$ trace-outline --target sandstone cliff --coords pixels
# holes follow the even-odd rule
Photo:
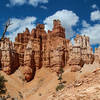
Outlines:
[[[58,20],[54,20],[53,25],[53,27],[52,31],[48,31],[46,34],[45,27],[43,24],[37,24],[36,28],[30,32],[27,27],[24,33],[18,33],[17,38],[16,36],[15,41],[13,44],[9,39],[5,39],[5,41],[1,42],[0,45],[0,61],[2,70],[8,74],[10,74],[15,71],[18,67],[22,67],[23,68],[23,72],[26,80],[29,81],[34,78],[36,71],[43,67],[45,68],[49,68],[51,70],[55,72],[58,72],[59,68],[62,67],[68,66],[71,67],[71,71],[74,72],[78,71],[82,68],[84,64],[91,64],[94,62],[100,63],[100,52],[99,47],[96,51],[94,55],[89,41],[89,37],[85,36],[77,35],[75,39],[74,40],[74,44],[72,45],[71,41],[66,39],[67,36],[65,36],[65,30],[62,26],[60,21]]]

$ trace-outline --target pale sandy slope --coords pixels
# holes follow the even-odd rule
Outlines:
[[[71,70],[69,68],[65,68],[65,71],[63,75],[63,80],[67,82],[65,85],[66,86],[65,89],[68,87],[69,88],[70,86],[70,89],[66,92],[65,90],[65,94],[67,93],[68,95],[69,91],[70,90],[71,90],[70,93],[72,93],[71,97],[77,94],[76,88],[73,88],[73,85],[77,79],[79,82],[80,83],[75,83],[79,85],[83,83],[81,83],[82,78],[84,81],[84,76],[86,76],[91,75],[93,71],[98,69],[100,66],[100,65],[96,64],[93,65],[86,65],[82,68],[81,72],[75,72],[77,73],[72,72],[68,72]],[[52,73],[52,74],[48,72],[48,75],[45,75],[46,79],[45,77],[45,80],[41,86],[35,94],[34,93],[30,95],[30,96],[25,99],[26,100],[50,100],[48,99],[51,95],[52,97],[52,94],[58,94],[55,90],[56,87],[58,83],[57,77],[55,73]],[[60,99],[58,97],[58,99],[54,97],[55,98],[49,99],[52,100],[75,100],[73,99],[65,99],[69,97],[65,97]],[[83,85],[83,90],[84,88],[85,87],[86,87],[86,85]],[[41,96],[39,95],[41,92]],[[95,82],[94,85],[96,85]],[[91,86],[91,81],[90,84]],[[88,86],[87,84],[87,88]],[[76,100],[78,100],[77,98]],[[81,100],[80,98],[79,100]],[[42,71],[41,72],[42,74]],[[93,78],[94,80],[94,77]],[[61,93],[60,94],[61,96]]]
[[[0,72],[1,73],[3,74],[8,81],[6,84],[8,92],[9,92],[11,96],[16,97],[20,94],[18,94],[19,90],[22,94],[24,98],[24,100],[50,100],[48,99],[53,100],[71,100],[71,99],[66,99],[66,95],[63,99],[62,98],[60,99],[54,98],[56,97],[52,98],[53,94],[54,95],[58,96],[59,94],[60,93],[55,91],[55,90],[58,83],[58,78],[56,74],[57,73],[51,72],[49,69],[43,68],[39,70],[38,70],[35,76],[34,80],[30,81],[32,82],[26,83],[24,82],[18,77],[22,75],[21,74],[19,70],[18,70],[13,74],[9,76],[2,72]],[[70,72],[70,68],[68,67],[65,68],[64,71],[65,69],[63,76],[63,80],[66,81],[65,86],[66,86],[63,94],[69,93],[73,93],[73,97],[77,93],[76,88],[73,88],[73,85],[77,79],[78,80],[84,79],[84,75],[87,76],[90,74],[91,75],[92,75],[91,73],[95,70],[97,70],[100,66],[100,65],[96,64],[92,64],[94,65],[86,65],[82,68],[81,72]],[[68,93],[66,92],[66,88],[69,92]],[[86,85],[82,85],[84,87],[86,87]],[[69,86],[71,88],[68,90]],[[78,100],[83,100],[84,99],[80,99]],[[92,82],[88,83],[88,84],[92,84],[90,83]],[[71,95],[72,97],[72,94],[68,94]],[[94,85],[96,85],[95,82]],[[81,87],[80,85],[80,90],[81,88]],[[79,82],[78,84],[80,84]],[[88,85],[87,86],[88,88]],[[63,95],[62,96],[63,98]],[[75,99],[72,99],[73,100]],[[79,99],[76,99],[77,100]]]

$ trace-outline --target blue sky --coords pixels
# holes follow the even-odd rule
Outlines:
[[[100,0],[0,0],[0,35],[2,34],[3,30],[3,25],[9,17],[10,19],[11,17],[11,23],[12,21],[13,25],[9,27],[7,35],[10,39],[14,41],[14,37],[16,36],[18,32],[23,32],[25,29],[25,27],[28,27],[30,30],[35,27],[37,23],[44,23],[46,27],[45,29],[47,30],[50,29],[51,31],[52,27],[52,20],[55,19],[60,19],[63,26],[65,27],[66,31],[66,38],[74,39],[72,38],[76,36],[76,34],[80,34],[84,35],[84,34],[90,37],[90,41],[92,46],[96,45],[100,45]]]

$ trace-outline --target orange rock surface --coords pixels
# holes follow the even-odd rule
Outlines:
[[[1,42],[0,45],[0,61],[2,69],[2,70],[8,74],[10,74],[15,71],[18,67],[22,67],[23,69],[24,76],[27,81],[29,81],[33,79],[37,70],[41,69],[43,67],[48,68],[55,72],[58,72],[59,68],[62,67],[68,66],[67,65],[72,68],[72,71],[78,71],[82,68],[84,64],[92,64],[94,61],[100,63],[100,51],[99,47],[96,51],[94,55],[89,41],[89,37],[85,36],[77,35],[75,39],[74,40],[74,45],[72,45],[71,41],[66,39],[65,33],[65,29],[62,26],[60,21],[58,20],[54,20],[53,25],[53,27],[52,31],[48,31],[46,34],[45,27],[43,24],[37,24],[36,28],[30,32],[27,27],[24,33],[18,33],[17,38],[16,36],[15,41],[13,44],[9,39],[5,39],[5,41]]]

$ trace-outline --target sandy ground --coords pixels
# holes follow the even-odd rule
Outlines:
[[[58,82],[58,78],[55,72],[51,72],[50,70],[46,68],[41,68],[43,69],[38,70],[36,73],[34,80],[30,81],[32,82],[27,83],[23,81],[22,80],[22,75],[20,70],[19,72],[19,69],[13,74],[9,76],[7,75],[3,72],[1,71],[0,73],[9,81],[6,84],[7,90],[7,94],[8,92],[11,96],[12,97],[17,97],[19,98],[19,93],[20,91],[23,97],[23,100],[49,100],[48,98],[54,94],[56,94],[57,97],[58,92],[57,94],[56,91],[56,85],[57,87],[59,80]],[[84,65],[84,67],[80,70],[82,71],[74,72],[70,72],[70,68],[69,67],[65,67],[63,75],[63,80],[66,81],[65,86],[66,86],[64,91],[66,91],[66,87],[67,89],[68,90],[67,86],[68,87],[70,87],[77,79],[78,81],[89,75],[93,75],[91,73],[95,72],[94,71],[99,69],[100,67],[100,65],[98,64],[91,64],[93,65],[89,64],[91,65]],[[74,93],[75,95],[75,90],[77,94],[77,92],[76,88],[71,87],[72,88],[70,88],[68,93]],[[54,99],[49,99],[52,100],[71,100],[71,99],[62,99],[52,98]],[[88,85],[81,85],[79,89],[83,88],[81,87],[85,87],[87,86],[88,88]],[[64,92],[65,94],[68,92]],[[82,100],[84,99],[80,99],[78,100]],[[90,86],[92,83],[90,84],[89,82]],[[96,85],[96,83],[93,84]],[[75,100],[73,98],[72,100]],[[17,99],[19,100],[21,99]]]

